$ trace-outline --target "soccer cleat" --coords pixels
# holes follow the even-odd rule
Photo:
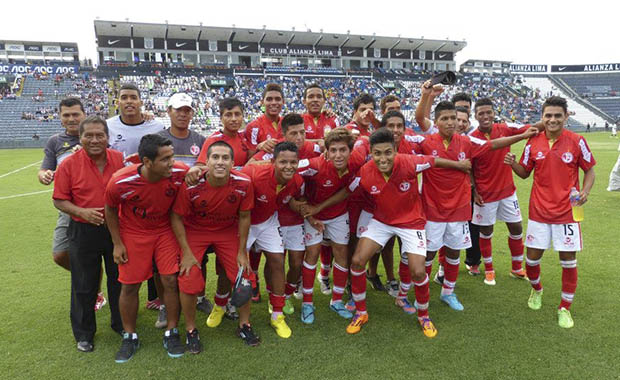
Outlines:
[[[348,319],[352,318],[353,314],[346,308],[342,301],[331,303],[330,301],[330,307],[329,305],[330,310],[336,312],[339,316],[343,318]]]
[[[470,265],[466,264],[466,267],[468,271],[468,274],[472,276],[477,276],[481,274],[481,273],[479,269],[479,265]]]
[[[533,310],[539,310],[542,306],[542,298],[543,290],[537,291],[534,289],[532,289],[528,301],[528,307]]]
[[[186,332],[186,348],[189,353],[194,354],[198,354],[203,351],[203,346],[201,342],[198,330],[195,328],[190,332]]]
[[[221,322],[223,317],[226,312],[224,307],[219,306],[215,306],[212,310],[206,321],[206,325],[211,328],[214,328],[220,325]]]
[[[261,301],[260,286],[258,279],[257,279],[255,283],[256,286],[252,288],[252,299],[251,297],[252,302],[257,303],[258,303]]]
[[[574,322],[572,318],[571,314],[569,310],[563,307],[558,309],[558,323],[560,327],[565,328],[571,328],[574,326]]]
[[[496,285],[495,276],[495,272],[493,271],[487,271],[486,270],[485,275],[484,283],[487,285],[493,286]]]
[[[155,327],[159,329],[161,329],[167,327],[167,313],[165,305],[161,305],[159,310],[158,317],[155,323]]]
[[[317,274],[317,278],[320,285],[320,289],[322,294],[327,295],[331,295],[332,291],[330,284],[330,282],[329,277],[322,277],[319,272],[319,274]]]
[[[459,311],[465,310],[463,306],[459,301],[456,295],[457,294],[451,293],[453,294],[440,295],[440,300],[447,304],[448,306],[454,310]]]
[[[213,305],[206,297],[202,297],[202,299],[198,300],[196,305],[196,309],[207,315],[209,315],[210,314],[212,309],[213,309]]]
[[[174,358],[178,358],[184,355],[186,347],[181,341],[178,329],[174,328],[166,331],[163,338],[163,347],[167,350],[168,356]]]
[[[77,343],[77,350],[81,352],[92,352],[94,349],[94,347],[92,343],[88,341],[80,341],[78,342]]]
[[[236,310],[236,307],[231,304],[230,300],[226,303],[225,312],[224,318],[225,317],[230,320],[236,320],[240,317],[239,316]]]
[[[511,270],[510,275],[510,276],[517,279],[522,279],[526,280],[528,279],[527,276],[526,271],[523,269],[517,271]]]
[[[347,326],[346,331],[349,334],[355,334],[360,332],[361,328],[364,324],[368,323],[369,318],[367,313],[356,313],[353,317],[353,318],[349,325]]]
[[[399,282],[395,280],[391,280],[391,281],[386,282],[385,287],[387,291],[388,294],[393,297],[397,297],[399,292]]]
[[[310,324],[314,323],[314,314],[315,308],[313,305],[309,304],[304,304],[302,305],[301,314],[301,321],[305,324]]]
[[[395,301],[395,305],[401,308],[406,314],[411,315],[416,313],[416,308],[409,302],[407,298],[396,298]]]
[[[139,341],[137,337],[134,339],[130,333],[124,333],[122,342],[119,350],[115,356],[115,363],[124,363],[131,359],[139,347]]]
[[[295,310],[294,306],[291,300],[290,299],[286,299],[285,302],[285,304],[283,308],[283,313],[289,315],[293,314]]]
[[[270,324],[272,328],[273,327],[277,335],[282,338],[288,338],[292,335],[292,331],[291,330],[286,323],[284,315],[279,315],[275,321],[272,317],[270,320]]]
[[[107,300],[105,298],[103,293],[101,292],[100,291],[97,295],[96,304],[95,302],[94,310],[97,311],[101,309],[107,304]]]
[[[153,300],[147,301],[146,304],[146,309],[151,310],[159,310],[160,306],[161,306],[161,302],[158,297]]]
[[[385,289],[381,281],[379,273],[374,276],[370,276],[366,274],[367,279],[375,290],[380,291],[385,291]]]
[[[346,303],[345,307],[349,312],[354,313],[356,310],[356,306],[354,301],[352,298]]]
[[[423,317],[418,319],[424,335],[429,338],[433,338],[437,335],[437,331],[433,323],[430,318],[426,317]]]
[[[249,346],[253,346],[251,347],[258,346],[260,343],[260,339],[254,332],[250,324],[244,324],[243,326],[238,328],[237,331],[237,335]]]
[[[439,271],[435,274],[434,278],[434,282],[435,282],[440,285],[443,285],[444,279],[444,275],[440,275]]]

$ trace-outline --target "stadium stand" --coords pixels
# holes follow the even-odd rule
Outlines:
[[[567,86],[571,88],[580,97],[599,109],[614,120],[620,119],[620,74],[616,73],[601,73],[597,74],[583,74],[561,75],[555,75],[554,78],[561,81]],[[600,122],[596,125],[603,126]]]

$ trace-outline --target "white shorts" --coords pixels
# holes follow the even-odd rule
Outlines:
[[[348,212],[344,214],[332,219],[320,221],[326,226],[322,233],[313,228],[307,220],[304,221],[305,239],[305,243],[306,247],[322,243],[324,238],[338,244],[344,245],[348,245],[350,231],[349,228],[349,217]]]
[[[486,203],[482,206],[480,206],[474,203],[472,219],[472,223],[481,226],[489,226],[494,225],[497,219],[509,223],[521,222],[522,219],[516,192],[510,196],[498,201]]]
[[[246,248],[249,250],[254,246],[254,251],[259,252],[284,253],[282,236],[280,234],[280,227],[277,214],[277,212],[266,221],[262,223],[250,226]]]
[[[305,251],[304,236],[304,231],[303,224],[298,225],[288,226],[281,226],[280,231],[283,241],[284,249],[288,250],[299,251]]]
[[[359,217],[357,226],[356,230],[356,234],[357,238],[358,238],[362,237],[363,233],[367,231],[368,229],[369,222],[370,222],[373,216],[374,215],[364,210],[362,210]]]
[[[471,240],[468,223],[467,221],[455,222],[437,222],[427,221],[426,227],[425,227],[427,239],[427,250],[433,252],[439,250],[441,247],[446,246],[451,249],[456,250],[466,249],[471,247]]]
[[[551,242],[553,242],[553,248],[559,252],[574,252],[583,250],[580,223],[556,224],[549,224],[528,220],[527,233],[526,232],[525,246],[531,248],[542,249],[544,250],[550,248]]]
[[[367,230],[363,232],[362,237],[370,239],[382,246],[383,248],[390,238],[396,235],[401,239],[401,252],[415,254],[417,255],[426,256],[426,234],[425,230],[420,230],[404,228],[400,228],[384,224],[372,218],[368,224]]]

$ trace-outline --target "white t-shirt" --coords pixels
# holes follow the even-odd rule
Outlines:
[[[136,125],[130,125],[122,122],[120,116],[116,116],[107,120],[109,132],[109,140],[110,148],[117,150],[123,153],[124,157],[138,152],[140,140],[145,134],[155,134],[165,129],[164,125],[159,121],[156,120],[146,121]]]

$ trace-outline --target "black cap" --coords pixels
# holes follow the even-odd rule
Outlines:
[[[230,301],[232,305],[236,307],[240,307],[246,304],[251,299],[252,293],[252,284],[249,278],[244,277],[244,271],[242,267],[240,267],[238,272]]]
[[[441,73],[433,75],[431,78],[431,85],[439,84],[440,83],[444,85],[451,85],[455,83],[456,81],[456,75],[454,72],[450,71],[446,71]]]

